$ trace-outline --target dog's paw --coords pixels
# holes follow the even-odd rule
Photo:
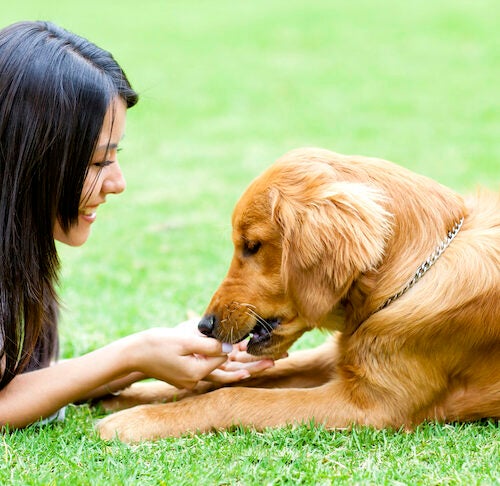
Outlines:
[[[106,440],[110,440],[117,439],[123,442],[130,443],[135,443],[150,440],[157,438],[148,430],[148,420],[146,419],[142,410],[145,406],[140,406],[112,414],[98,421],[96,428],[101,439]]]
[[[196,428],[190,427],[187,421],[183,420],[182,407],[182,402],[180,403],[141,405],[112,414],[100,420],[97,424],[97,429],[101,438],[105,440],[110,440],[117,439],[123,442],[130,443],[135,443],[143,441],[150,441],[168,437],[178,437]],[[196,423],[196,418],[192,420]]]
[[[110,440],[117,439],[122,440],[123,434],[123,421],[115,419],[117,414],[114,414],[98,421],[96,427],[99,435],[101,439],[106,440]]]

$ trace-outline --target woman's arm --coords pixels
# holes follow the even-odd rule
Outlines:
[[[69,403],[88,398],[98,390],[108,384],[133,377],[147,376],[165,381],[179,388],[190,388],[227,360],[228,348],[222,349],[222,343],[210,338],[195,336],[174,328],[155,328],[126,337],[97,350],[80,357],[63,361],[50,367],[18,375],[0,392],[0,426],[7,425],[11,428],[20,428],[48,416]]]
[[[123,357],[126,352],[126,343],[118,341],[117,342],[80,357],[64,361],[49,367],[17,375],[5,388],[0,391],[0,425],[7,425],[11,428],[20,428],[52,414],[69,403],[80,400],[87,393],[103,384],[111,381],[126,373],[126,369]]]

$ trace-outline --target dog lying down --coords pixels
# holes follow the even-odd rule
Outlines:
[[[198,327],[203,333],[225,342],[237,342],[249,336],[248,352],[257,355],[279,357],[307,330],[320,327],[333,333],[330,341],[313,350],[295,352],[258,376],[239,384],[202,394],[180,392],[161,383],[132,387],[110,405],[116,409],[151,400],[160,401],[182,398],[174,403],[142,405],[107,416],[98,425],[101,436],[132,442],[228,428],[236,424],[257,429],[312,422],[334,429],[356,424],[409,429],[424,421],[469,421],[485,418],[500,418],[500,195],[484,192],[466,200],[448,188],[387,161],[359,156],[346,156],[319,149],[299,149],[288,153],[252,182],[235,207],[232,218],[234,253],[227,275],[215,293]]]

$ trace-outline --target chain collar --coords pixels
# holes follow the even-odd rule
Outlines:
[[[399,291],[384,302],[375,312],[377,312],[387,307],[391,303],[403,295],[419,281],[422,277],[432,266],[454,239],[460,230],[465,219],[462,217],[454,226],[451,231],[448,232],[447,236],[436,248],[423,264],[419,266],[412,279]]]

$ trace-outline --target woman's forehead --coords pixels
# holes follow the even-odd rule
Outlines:
[[[124,135],[126,112],[126,106],[125,101],[120,98],[115,98],[108,108],[104,118],[102,127],[97,144],[96,150],[107,150],[116,149],[120,141]]]

